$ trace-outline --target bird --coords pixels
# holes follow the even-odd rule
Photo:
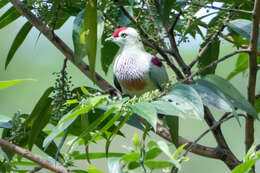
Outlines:
[[[137,96],[138,97],[146,92],[151,91],[157,89],[162,90],[164,84],[168,82],[169,78],[165,67],[163,64],[161,59],[156,56],[149,53],[145,50],[139,34],[134,28],[130,27],[122,27],[115,30],[111,37],[107,38],[106,41],[110,41],[115,43],[120,47],[116,57],[113,70],[114,76],[114,84],[116,88],[122,92],[122,93],[131,97]]]

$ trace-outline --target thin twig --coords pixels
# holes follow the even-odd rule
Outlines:
[[[200,49],[200,51],[196,58],[189,64],[189,68],[191,69],[199,60],[204,53],[205,53],[209,46],[218,36],[223,30],[225,27],[224,23],[223,26],[222,24],[218,31],[213,34],[209,39],[204,47]]]
[[[251,52],[247,49],[240,49],[242,50],[237,50],[229,54],[228,54],[221,58],[212,62],[212,63],[208,65],[194,73],[192,75],[185,79],[186,80],[192,79],[194,76],[198,75],[207,69],[227,59],[237,54],[242,53],[247,53]]]
[[[140,32],[140,34],[144,36],[148,41],[150,41],[156,51],[165,59],[167,63],[175,73],[176,74],[178,79],[183,79],[184,77],[180,70],[175,66],[173,62],[164,51],[164,50],[159,47],[156,43],[156,42],[152,37],[152,36],[147,33],[137,22],[133,16],[131,16],[131,15],[123,6],[119,4],[120,5],[118,5],[121,10],[128,18],[137,28]]]
[[[10,0],[10,1],[19,13],[26,17],[28,21],[40,31],[45,37],[51,41],[53,45],[55,45],[58,50],[76,66],[77,66],[77,68],[81,70],[81,72],[91,79],[92,74],[91,73],[88,65],[82,61],[78,63],[75,62],[74,54],[73,52],[68,45],[61,40],[57,35],[40,20],[19,0]],[[118,91],[104,79],[98,74],[96,72],[96,83],[102,90],[106,90],[110,89],[111,91],[113,90],[116,94]]]
[[[187,1],[186,3],[188,4],[197,6],[205,8],[210,8],[218,10],[232,12],[241,13],[252,14],[252,11],[245,10],[239,9],[227,8],[219,7],[211,5],[205,5],[198,2]]]
[[[253,106],[255,102],[255,91],[256,87],[257,71],[257,56],[258,40],[259,30],[260,10],[260,0],[255,0],[254,4],[253,15],[253,26],[252,26],[249,49],[250,49],[249,61],[249,65],[248,94],[248,100]],[[254,119],[252,116],[248,116],[246,120],[245,134],[245,138],[246,152],[249,150],[251,146],[254,142]]]
[[[42,168],[45,168],[52,171],[59,173],[66,173],[70,172],[70,170],[62,166],[57,164],[58,163],[53,163],[40,157],[41,156],[36,155],[31,152],[24,149],[20,147],[6,141],[0,138],[0,146],[6,149],[11,152],[21,155],[26,158],[34,162],[39,164]]]

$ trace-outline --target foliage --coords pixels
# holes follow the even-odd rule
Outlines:
[[[223,135],[219,126],[226,120],[235,117],[240,125],[239,113],[246,114],[254,119],[258,119],[260,99],[256,98],[254,106],[243,96],[231,82],[215,74],[219,59],[219,54],[223,40],[220,38],[222,30],[228,25],[227,35],[222,34],[223,38],[230,41],[236,48],[248,47],[252,28],[252,14],[244,12],[231,12],[227,10],[219,10],[213,13],[208,13],[203,16],[196,16],[201,7],[213,8],[214,2],[221,2],[224,9],[243,10],[253,10],[253,3],[249,0],[203,0],[196,2],[177,0],[109,0],[105,1],[89,0],[55,0],[51,1],[31,0],[22,1],[44,25],[53,31],[61,28],[70,17],[75,16],[72,34],[74,49],[73,63],[82,65],[87,57],[89,67],[80,68],[94,80],[101,80],[100,77],[95,79],[96,67],[100,59],[103,72],[107,74],[119,49],[115,44],[104,41],[117,27],[128,26],[137,28],[148,52],[160,54],[175,73],[179,81],[166,84],[163,92],[156,90],[148,92],[139,97],[115,97],[107,92],[86,86],[74,87],[66,68],[67,59],[65,60],[61,71],[55,73],[56,79],[54,86],[50,86],[41,96],[30,113],[23,113],[19,111],[12,116],[0,115],[0,127],[3,131],[1,138],[29,150],[39,149],[47,155],[42,158],[69,168],[76,172],[103,172],[92,166],[91,161],[95,159],[107,158],[109,172],[118,173],[134,171],[149,172],[158,169],[162,172],[175,172],[181,169],[183,161],[187,161],[186,153],[182,153],[183,149],[191,152],[198,141],[187,144],[179,143],[180,129],[179,118],[193,118],[208,122],[209,130],[217,137]],[[0,153],[0,172],[7,172],[14,171],[25,172],[38,165],[2,147]],[[110,152],[109,150],[115,137],[126,137],[122,129],[126,124],[139,129],[143,137],[135,134],[133,138],[133,148],[127,153]],[[187,43],[191,37],[195,39],[199,36],[203,39],[198,58],[193,65],[188,65],[179,54],[178,46]],[[27,21],[18,32],[10,48],[5,63],[5,68],[7,68],[34,25]],[[249,171],[260,157],[258,153],[252,148],[245,157],[243,163],[233,169],[232,173]],[[21,15],[13,5],[0,16],[0,29],[17,20]],[[245,73],[248,69],[248,53],[240,53],[234,70],[228,75],[227,79],[231,79],[241,72]],[[167,140],[175,145],[175,149],[173,153],[171,145],[161,140],[154,142],[149,135],[152,131],[162,136],[158,130],[159,125],[165,128],[168,136]],[[208,112],[213,106],[225,114],[218,122],[213,117],[212,124],[207,118]],[[100,141],[105,141],[104,152],[89,151],[90,144],[94,145]],[[0,90],[11,86],[25,80],[13,80],[11,81],[0,81]],[[79,160],[88,160],[88,170],[80,170],[73,165]],[[0,9],[7,6],[9,1],[4,0],[0,2]],[[197,70],[192,68],[195,63],[200,70],[199,77],[195,78]],[[212,17],[209,22],[203,22],[206,17]],[[84,146],[84,151],[76,149],[80,146]],[[157,114],[163,114],[164,118],[158,118]],[[166,159],[159,157],[162,152]],[[218,148],[222,149],[217,138]],[[180,73],[176,73],[176,68]],[[229,148],[225,146],[225,151]],[[183,66],[182,61],[187,67]],[[217,135],[214,133],[219,130]]]

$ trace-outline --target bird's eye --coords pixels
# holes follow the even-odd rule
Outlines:
[[[124,38],[128,35],[126,33],[122,33],[121,36],[123,38]]]

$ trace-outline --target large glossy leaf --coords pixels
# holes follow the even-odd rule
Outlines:
[[[12,120],[10,117],[2,115],[0,115],[0,128],[12,128],[12,125],[10,121]]]
[[[109,173],[123,173],[122,168],[120,163],[121,159],[120,157],[110,157],[112,158],[108,158],[108,167]]]
[[[207,75],[206,77],[205,75],[205,80],[206,80],[214,84],[219,89],[223,92],[228,99],[233,105],[233,106],[242,110],[246,112],[255,118],[257,118],[257,115],[255,110],[253,107],[241,94],[230,82],[218,76],[214,75]]]
[[[87,57],[87,50],[85,36],[84,23],[85,9],[81,11],[76,17],[73,24],[73,33],[72,33],[74,48],[74,54],[76,63],[81,61],[86,55]]]
[[[157,113],[156,109],[152,106],[153,105],[147,102],[141,102],[136,104],[135,104],[131,106],[130,107],[133,112],[147,120],[152,126],[155,130],[156,129],[157,119]]]
[[[157,148],[153,148],[146,152],[145,159],[146,160],[151,160],[155,158],[161,154],[162,153],[161,149],[160,149],[156,147]]]
[[[0,90],[4,89],[5,88],[9,87],[18,83],[29,80],[33,80],[31,79],[18,79],[16,80],[4,81],[0,81]]]
[[[48,98],[47,98],[41,107],[41,110],[39,110],[39,114],[37,115],[36,116],[34,121],[33,122],[32,127],[30,131],[30,136],[29,134],[28,142],[29,150],[31,150],[33,146],[33,145],[37,139],[42,130],[48,123],[50,118],[51,118],[52,108],[51,104],[53,100],[54,99]]]
[[[13,7],[9,8],[0,18],[0,29],[1,29],[14,21],[19,17],[21,16],[19,12]]]
[[[150,103],[156,108],[157,112],[158,113],[170,116],[178,116],[183,117],[184,112],[180,109],[178,108],[180,107],[175,107],[174,105],[167,101],[161,100],[156,100],[158,101],[154,101]]]
[[[137,161],[140,157],[141,156],[139,152],[131,152],[133,153],[126,154],[121,157],[121,160],[126,162],[130,162]]]
[[[213,84],[203,79],[197,79],[196,82],[196,84],[191,85],[197,92],[200,96],[204,104],[208,106],[213,106],[225,112],[232,112],[232,111],[234,108],[232,104],[220,90]]]
[[[238,58],[236,64],[235,70],[234,70],[227,76],[227,80],[230,80],[231,79],[238,74],[244,72],[248,69],[248,53],[240,53],[238,56]]]
[[[166,96],[162,97],[162,99],[170,102],[176,107],[177,107],[184,112],[184,116],[187,117],[191,117],[199,119],[203,119],[204,114],[204,110],[203,105],[201,98],[194,88],[193,90],[191,86],[183,84],[177,84],[173,86],[171,90]]]
[[[248,40],[250,40],[251,33],[252,27],[252,21],[244,19],[235,19],[237,20],[230,21],[230,23],[228,25],[229,27],[240,35],[247,39]],[[260,34],[258,37],[258,47],[260,44]]]
[[[85,20],[84,19],[85,25],[84,27],[85,31],[85,37],[88,57],[90,69],[90,71],[92,74],[93,79],[94,79],[95,65],[96,61],[97,43],[97,4],[97,0],[90,0],[86,2]]]
[[[27,119],[26,122],[27,125],[31,125],[32,121],[34,121],[39,115],[41,118],[41,112],[48,108],[50,100],[49,100],[50,98],[49,97],[52,92],[53,92],[54,88],[52,87],[51,87],[47,89],[46,90],[43,94],[39,100],[31,113]]]
[[[202,68],[208,65],[214,61],[218,59],[219,55],[220,41],[218,38],[215,38],[208,46],[208,47],[201,57],[199,59],[198,64],[198,68]],[[200,74],[203,75],[215,73],[215,70],[217,66],[216,65],[207,69]],[[201,46],[202,49],[208,42],[208,40],[206,40]]]
[[[12,44],[7,56],[5,64],[5,70],[12,59],[14,55],[17,50],[21,45],[25,39],[27,35],[30,31],[32,27],[32,24],[30,22],[26,22],[20,30],[16,36]]]

